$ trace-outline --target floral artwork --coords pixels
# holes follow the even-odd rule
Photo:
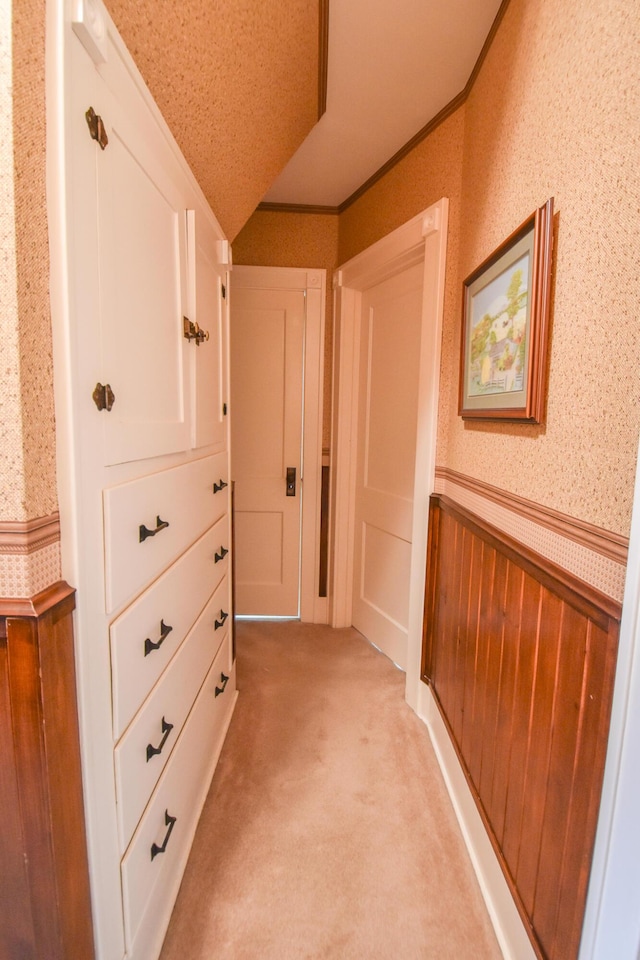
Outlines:
[[[537,210],[463,282],[463,307],[459,391],[459,414],[463,419],[517,421],[539,424],[543,422],[546,401],[547,357],[550,323],[551,275],[553,232],[553,197]]]
[[[470,397],[523,390],[526,350],[527,308],[529,278],[529,256],[526,255],[474,296],[472,309],[468,393]]]

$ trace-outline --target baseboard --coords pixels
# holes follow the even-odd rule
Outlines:
[[[497,938],[505,960],[536,960],[536,955],[513,899],[490,841],[448,733],[429,687],[421,682],[418,700],[418,715],[426,725],[482,892]]]

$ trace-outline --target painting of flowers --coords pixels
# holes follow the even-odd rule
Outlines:
[[[543,417],[546,385],[546,361],[551,275],[552,225],[553,203],[552,198],[513,233],[463,284],[463,327],[461,361],[459,413],[463,418],[517,420],[540,423]]]

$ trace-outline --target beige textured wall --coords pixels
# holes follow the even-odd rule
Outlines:
[[[13,130],[11,9],[8,4],[0,4],[0,11],[0,395],[1,399],[0,442],[3,454],[0,458],[0,519],[23,519],[24,484],[23,477],[19,350],[18,345],[15,219],[13,171]]]
[[[332,346],[332,275],[338,264],[338,219],[337,215],[286,213],[267,211],[256,211],[233,243],[233,263],[261,266],[278,266],[318,268],[327,270],[327,292],[325,338],[325,363],[323,429],[323,447],[328,449],[330,441],[330,413]]]
[[[44,133],[42,113],[45,100],[44,77],[44,0],[21,0],[13,5],[13,20],[9,4],[3,4],[3,81],[2,85],[3,129],[0,163],[2,190],[2,276],[0,280],[2,352],[0,387],[2,394],[0,492],[0,520],[26,520],[48,515],[56,509],[55,432],[53,401],[52,354],[48,283],[48,244],[46,211]],[[8,57],[4,46],[12,39],[12,58]],[[6,87],[7,71],[12,84],[12,98]]]
[[[151,0],[105,0],[108,9],[227,236],[233,240],[318,118],[318,0],[233,0],[191,0],[187,3]]]
[[[638,278],[640,271],[638,232],[640,225],[640,18],[634,0],[512,0],[466,105],[340,217],[340,260],[348,258],[443,194],[452,200],[441,380],[438,463],[616,532],[629,533],[640,416],[635,370],[640,344]],[[505,237],[552,194],[555,198],[555,260],[547,426],[464,424],[456,414],[462,281]],[[462,120],[464,141],[457,163]]]
[[[446,465],[624,535],[629,531],[640,418],[635,372],[640,343],[638,279],[640,260],[637,238],[640,222],[640,19],[636,0],[512,0],[467,104],[463,176],[463,224],[460,253],[460,281],[548,196],[555,196],[555,263],[548,409],[546,427],[464,425],[455,414],[447,417]],[[458,347],[452,337],[443,360],[443,390],[451,395],[457,390]],[[458,324],[456,313],[446,322]]]

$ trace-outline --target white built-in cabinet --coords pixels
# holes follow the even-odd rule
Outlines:
[[[197,824],[235,703],[227,398],[229,245],[99,0],[50,0],[48,12],[48,161],[54,354],[63,576],[77,589],[76,645],[83,774],[96,953],[99,960],[154,960],[158,956]]]

